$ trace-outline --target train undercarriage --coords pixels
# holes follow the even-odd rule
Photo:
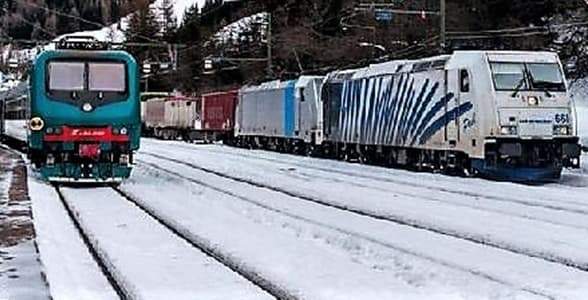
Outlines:
[[[54,182],[81,182],[85,181],[92,182],[119,182],[129,177],[131,173],[133,161],[133,155],[126,143],[96,143],[90,142],[78,143],[68,142],[64,143],[56,142],[51,143],[46,142],[43,151],[35,150],[31,150],[29,154],[29,158],[33,164],[40,172],[43,177],[49,181]]]
[[[530,182],[553,181],[559,179],[563,168],[579,168],[580,164],[579,160],[581,149],[577,138],[550,140],[535,140],[507,139],[487,144],[484,158],[474,158],[461,151],[411,148],[327,142],[317,145],[310,143],[306,143],[302,140],[273,137],[265,137],[241,136],[236,138],[235,145],[239,147],[253,149],[261,149],[286,153],[341,160],[346,161],[374,165],[463,176],[477,176],[500,180],[520,182]]]

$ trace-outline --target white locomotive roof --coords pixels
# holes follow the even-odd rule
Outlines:
[[[450,55],[442,55],[415,60],[396,60],[378,64],[374,64],[364,68],[348,70],[342,70],[331,73],[328,77],[334,77],[343,75],[347,75],[354,79],[370,77],[377,75],[387,74],[404,73],[412,71],[420,66],[426,66],[429,64],[428,68],[437,69],[449,68],[466,64],[474,64],[480,62],[480,60],[487,60],[493,62],[526,62],[549,63],[558,63],[559,59],[556,53],[551,52],[529,51],[456,51]],[[434,68],[429,66],[435,64]]]
[[[277,89],[284,88],[291,81],[286,81],[276,80],[272,81],[264,82],[259,85],[246,86],[242,88],[243,93],[244,92],[252,92]]]
[[[296,88],[303,87],[307,86],[310,81],[317,80],[321,80],[325,77],[319,76],[302,76],[295,80],[291,80],[285,81],[277,80],[261,83],[260,85],[248,86],[242,88],[242,92],[253,92],[267,90],[272,90],[285,88],[285,87],[293,82],[296,82],[295,85]]]

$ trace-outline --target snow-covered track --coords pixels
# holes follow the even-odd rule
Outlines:
[[[307,201],[302,201],[274,191],[266,189],[256,191],[257,187],[241,182],[237,183],[221,177],[211,176],[207,173],[198,171],[188,171],[188,167],[140,162],[137,172],[149,174],[165,181],[165,185],[178,186],[178,195],[186,195],[182,190],[185,183],[193,183],[197,197],[209,198],[213,202],[221,200],[209,193],[201,191],[201,187],[225,194],[235,202],[244,202],[273,214],[280,215],[322,230],[335,232],[354,240],[368,248],[379,247],[429,261],[434,266],[443,266],[456,271],[466,273],[473,277],[512,287],[545,299],[575,299],[568,294],[585,294],[584,288],[563,287],[558,283],[588,280],[588,273],[559,264],[475,243],[428,231],[379,220]],[[146,196],[141,198],[161,214],[174,215],[176,210],[163,208],[165,201],[149,200],[150,191],[142,192],[143,187],[153,183],[142,183],[145,177],[137,176],[140,180],[122,188]],[[178,202],[186,203],[203,200],[186,199]],[[239,208],[248,215],[253,214],[249,209]],[[190,221],[179,218],[178,222],[190,224]],[[428,267],[435,269],[439,267]]]
[[[55,187],[69,214],[94,257],[117,292],[122,299],[273,299],[277,298],[199,249],[188,243],[169,228],[164,226],[117,191],[106,187],[83,188]]]
[[[79,235],[88,249],[90,253],[100,268],[102,272],[117,294],[121,299],[130,299],[125,291],[124,287],[120,285],[113,275],[109,269],[109,265],[104,259],[93,245],[92,241],[85,232],[74,212],[58,186],[54,186],[55,190],[67,212],[74,225],[77,230]]]
[[[588,261],[580,261],[560,254],[556,252],[547,252],[542,249],[533,248],[522,246],[518,244],[498,239],[482,234],[475,233],[439,225],[432,222],[407,217],[401,214],[389,211],[385,212],[376,211],[323,199],[300,193],[291,189],[284,188],[269,184],[256,180],[230,174],[227,172],[222,172],[181,160],[164,156],[156,153],[142,152],[142,154],[161,160],[174,163],[238,182],[245,183],[256,187],[273,191],[302,200],[353,213],[359,215],[375,219],[420,229],[486,246],[492,247],[517,254],[540,259],[549,262],[571,267],[584,272],[588,272]],[[170,171],[159,167],[158,165],[142,161],[139,162],[161,170]]]
[[[162,225],[168,229],[180,238],[201,251],[211,257],[231,270],[246,279],[277,299],[284,300],[295,300],[298,298],[286,290],[275,284],[269,279],[262,276],[251,270],[238,261],[234,260],[229,254],[223,253],[222,249],[218,249],[205,240],[197,237],[177,228],[175,224],[169,220],[161,217],[152,209],[143,205],[133,197],[120,188],[113,188],[117,193],[135,205],[152,218],[156,220]]]
[[[245,158],[255,160],[288,165],[323,172],[368,180],[374,182],[390,183],[422,189],[430,191],[434,193],[442,193],[454,195],[462,197],[464,196],[474,200],[484,199],[498,202],[509,203],[514,203],[527,206],[547,209],[557,211],[588,215],[588,202],[583,203],[578,201],[564,199],[560,199],[555,203],[540,198],[531,200],[518,198],[510,196],[499,195],[443,186],[433,183],[424,182],[416,180],[404,180],[389,176],[362,173],[336,168],[328,168],[315,164],[302,162],[292,159],[291,155],[285,153],[284,158],[277,158],[274,153],[266,152],[273,156],[261,156],[253,154],[249,154],[244,151],[234,152],[235,148],[220,145],[213,151],[206,149],[196,149],[199,151],[203,151],[214,154],[220,151],[225,155],[237,158]],[[354,181],[338,178],[338,180],[354,186],[366,187],[361,184]],[[180,147],[191,150],[195,150],[194,146],[186,145],[179,145]],[[587,174],[573,174],[581,176],[588,176]],[[373,184],[368,187],[373,188],[378,184]],[[527,188],[521,184],[520,188]],[[395,193],[402,193],[396,190]]]

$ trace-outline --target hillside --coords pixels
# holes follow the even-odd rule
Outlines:
[[[87,30],[97,30],[97,25],[92,23],[105,24],[114,23],[127,13],[126,6],[132,1],[129,0],[7,0],[0,0],[0,22],[2,26],[0,30],[0,35],[10,37],[14,39],[43,39],[52,38],[58,35],[66,33]]]

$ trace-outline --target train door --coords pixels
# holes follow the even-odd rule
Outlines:
[[[469,72],[465,69],[446,70],[446,78],[445,82],[446,86],[445,101],[446,99],[445,114],[445,125],[446,123],[445,132],[445,142],[452,147],[457,145],[461,138],[459,113],[459,108],[464,98],[470,93],[471,85]]]
[[[305,121],[303,118],[307,116],[306,105],[305,88],[296,88],[296,100],[297,106],[295,126],[295,134],[299,139],[301,135],[304,137],[304,129]]]

